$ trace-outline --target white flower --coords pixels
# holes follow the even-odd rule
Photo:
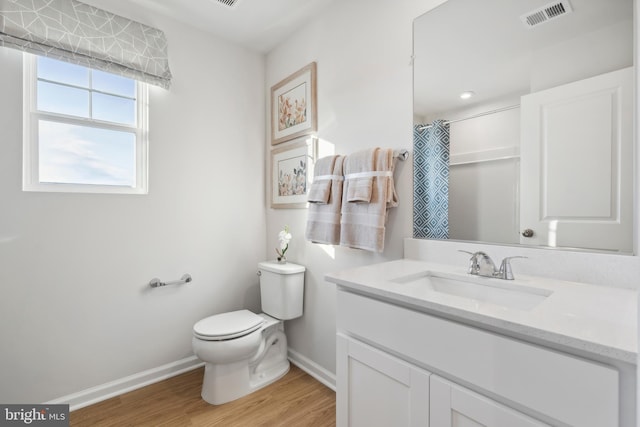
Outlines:
[[[289,242],[292,238],[292,236],[289,232],[288,226],[285,226],[283,230],[279,232],[278,237],[278,238],[280,245],[280,250],[276,249],[276,253],[277,252],[279,256],[278,258],[279,260],[284,257],[286,250],[287,252]]]
[[[285,230],[281,231],[280,232],[278,238],[280,243],[280,247],[283,251],[284,250],[292,238],[292,235]]]

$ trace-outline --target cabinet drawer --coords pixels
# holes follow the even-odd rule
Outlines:
[[[339,290],[337,301],[337,325],[338,331],[354,335],[420,364],[427,369],[437,371],[459,382],[466,382],[522,406],[572,426],[589,427],[618,426],[619,379],[617,370],[603,365],[541,347],[516,340],[366,297]]]

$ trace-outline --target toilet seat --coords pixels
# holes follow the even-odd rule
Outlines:
[[[194,326],[194,336],[200,339],[208,341],[220,341],[238,338],[249,334],[261,328],[265,322],[264,318],[248,310],[239,310],[235,311],[219,314],[208,317],[197,322]]]

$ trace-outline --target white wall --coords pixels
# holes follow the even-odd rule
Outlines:
[[[374,146],[412,149],[412,68],[410,64],[412,51],[412,20],[442,0],[375,0],[339,1],[267,55],[265,93],[269,94],[271,86],[312,61],[318,63],[318,96],[319,138],[335,146],[335,153],[347,155],[362,149]],[[302,318],[287,322],[285,326],[291,349],[330,372],[335,372],[335,286],[324,281],[327,272],[403,257],[403,238],[412,234],[412,168],[410,160],[397,165],[395,179],[401,206],[391,210],[388,220],[384,254],[378,254],[342,247],[325,247],[305,242],[304,237],[307,209],[283,210],[267,209],[267,252],[274,255],[278,231],[287,223],[293,235],[288,258],[307,267],[305,290],[305,312]]]
[[[520,165],[519,158],[506,159],[451,165],[449,173],[449,239],[491,242],[506,244],[519,244],[519,212],[518,208],[519,200],[519,175]]]
[[[633,65],[633,19],[630,15],[627,20],[579,36],[534,52],[532,53],[531,92],[535,92],[628,67]]]
[[[102,7],[163,29],[168,37],[170,60],[174,81],[170,91],[152,87],[150,91],[150,194],[145,196],[26,193],[21,191],[21,150],[22,60],[19,52],[0,47],[0,280],[3,289],[0,299],[0,403],[43,402],[191,356],[192,324],[207,315],[244,307],[260,310],[256,265],[266,257],[264,174],[264,57],[151,13],[131,9],[130,1],[102,1]],[[190,285],[149,290],[146,285],[153,276],[172,281],[188,271],[195,279]]]
[[[520,131],[520,109],[517,108],[450,124],[449,219],[449,239],[483,241],[510,244],[519,242],[519,159]],[[515,105],[518,100],[508,105]]]

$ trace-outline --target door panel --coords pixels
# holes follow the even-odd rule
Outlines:
[[[521,209],[520,228],[534,230],[533,237],[521,237],[521,243],[536,245],[572,247],[632,252],[632,220],[633,126],[633,68],[627,68],[521,97],[522,124],[521,147]]]

